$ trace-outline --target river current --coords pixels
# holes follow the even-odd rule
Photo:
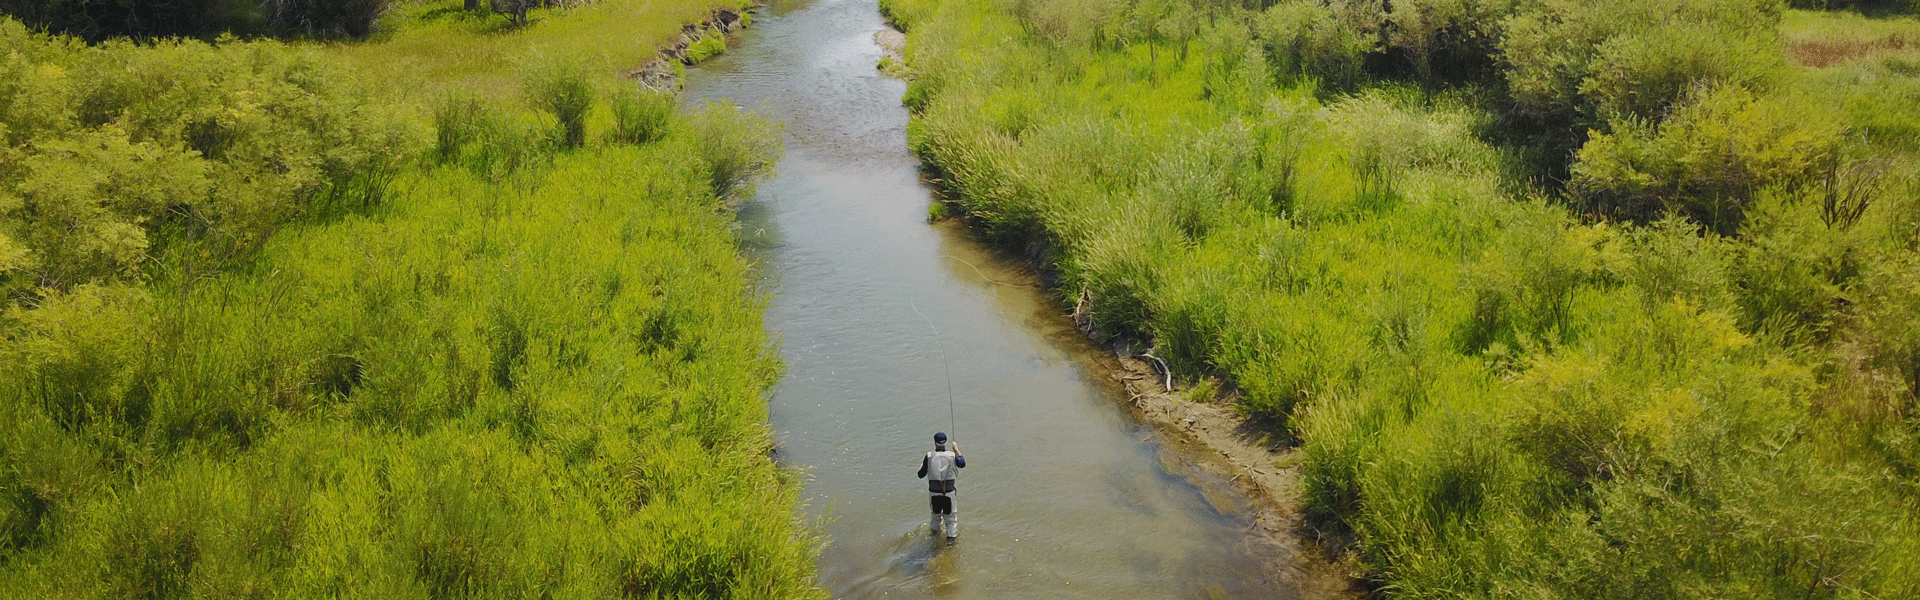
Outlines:
[[[1015,266],[953,224],[928,225],[925,216],[933,194],[905,142],[904,82],[881,75],[874,33],[885,27],[874,0],[777,0],[761,9],[727,54],[690,71],[685,102],[726,99],[785,123],[785,155],[740,210],[743,243],[760,267],[771,302],[765,325],[778,340],[788,370],[771,398],[770,419],[784,462],[805,471],[802,518],[817,524],[826,543],[819,562],[821,584],[839,598],[1293,598],[1299,594],[1274,568],[1286,559],[1250,532],[1252,506],[1191,455],[1131,417],[1098,349],[1077,333],[1053,299]],[[952,546],[928,533],[928,494],[915,473],[937,430],[953,435],[970,462],[958,479],[959,540]]]

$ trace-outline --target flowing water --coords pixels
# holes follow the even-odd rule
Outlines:
[[[1197,467],[1194,453],[1167,442],[1132,418],[1100,352],[1075,331],[1054,302],[1028,278],[955,226],[929,226],[925,218],[933,190],[920,180],[919,164],[906,148],[903,83],[877,73],[881,51],[872,38],[884,25],[873,0],[776,1],[760,11],[733,51],[689,73],[688,103],[725,98],[786,123],[786,151],[774,174],[741,209],[742,233],[774,296],[765,323],[780,340],[788,373],[775,389],[770,418],[785,462],[807,471],[804,517],[823,524],[819,582],[837,597],[1042,598],[1296,598],[1281,551],[1250,533],[1251,507],[1211,470]],[[951,433],[970,462],[958,477],[959,542],[950,545],[929,535],[926,486],[914,475],[935,431]]]

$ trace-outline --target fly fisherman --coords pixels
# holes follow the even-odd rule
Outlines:
[[[955,442],[951,451],[946,446],[948,440],[945,432],[938,432],[934,435],[935,449],[924,456],[918,477],[927,479],[931,500],[932,515],[930,521],[932,531],[937,534],[941,531],[941,523],[944,515],[946,538],[951,541],[957,537],[957,519],[953,507],[953,496],[957,470],[966,466],[966,461]]]

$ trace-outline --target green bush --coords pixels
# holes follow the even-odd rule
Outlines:
[[[683,61],[688,64],[698,64],[714,56],[724,53],[727,47],[724,34],[707,34],[700,37],[688,46]]]
[[[529,101],[537,108],[553,116],[558,122],[557,138],[564,148],[579,148],[585,144],[587,119],[597,97],[593,83],[589,80],[588,67],[585,63],[573,60],[536,58],[523,67],[524,91]]]
[[[189,37],[212,41],[225,34],[248,35],[270,34],[321,37],[364,37],[371,34],[381,13],[392,4],[391,0],[265,0],[261,2],[229,0],[129,0],[121,2],[89,2],[85,0],[0,0],[0,13],[21,20],[33,28],[98,41],[117,37],[156,38]]]
[[[0,113],[14,176],[0,183],[0,196],[19,199],[17,204],[0,201],[0,229],[31,258],[0,277],[10,299],[44,288],[63,290],[85,282],[138,279],[157,267],[209,270],[247,257],[280,227],[302,216],[363,209],[380,203],[397,168],[415,146],[413,131],[387,107],[373,103],[361,82],[322,58],[270,42],[236,42],[215,47],[194,41],[166,41],[143,47],[123,40],[82,47],[73,39],[29,33],[17,21],[0,21],[0,39],[9,50],[3,69],[20,77],[0,90],[0,95],[23,110]]]
[[[611,108],[615,122],[611,138],[617,142],[631,144],[643,144],[657,140],[665,135],[674,114],[674,101],[670,95],[643,89],[633,86],[621,86],[611,93]]]
[[[1548,1],[1525,6],[1509,20],[1500,47],[1507,66],[1507,82],[1521,108],[1538,113],[1590,119],[1616,117],[1654,119],[1696,84],[1745,84],[1764,78],[1782,59],[1762,42],[1777,33],[1782,8],[1776,0],[1720,0],[1673,5],[1655,0],[1616,0],[1604,2]],[[1640,85],[1653,86],[1635,93]]]
[[[1434,89],[1443,83],[1490,81],[1497,76],[1498,45],[1504,34],[1501,27],[1516,3],[1509,0],[1415,0],[1388,3],[1380,46],[1397,51],[1411,68],[1413,76],[1426,88]]]
[[[490,127],[488,123],[501,117],[487,114],[499,110],[475,96],[454,95],[444,99],[437,105],[434,114],[436,137],[435,154],[444,163],[457,162],[469,145],[478,142]]]
[[[0,21],[0,202],[0,459],[0,589],[18,597],[474,597],[481,596],[814,598],[813,538],[793,517],[798,481],[767,460],[764,395],[781,370],[757,319],[762,308],[715,197],[705,142],[723,138],[746,170],[771,164],[777,129],[732,113],[696,128],[668,128],[647,144],[556,153],[556,118],[495,100],[452,96],[418,117],[378,102],[352,72],[337,69],[329,51],[263,42],[79,42]],[[425,146],[449,169],[407,160]]]
[[[1268,7],[1253,23],[1268,55],[1268,60],[1277,75],[1286,78],[1304,76],[1313,78],[1330,91],[1342,92],[1352,90],[1358,85],[1362,71],[1364,53],[1372,48],[1372,41],[1362,30],[1348,26],[1330,6],[1314,2],[1281,2]]]
[[[736,198],[751,195],[751,182],[771,169],[781,150],[779,124],[754,114],[728,102],[708,103],[684,117],[685,123],[697,143],[697,154],[706,168],[711,192],[720,198]]]
[[[1586,195],[1591,205],[1603,212],[1644,219],[1660,211],[1680,211],[1726,235],[1738,230],[1750,202],[1763,190],[1775,189],[1790,195],[1837,169],[1844,139],[1841,124],[1827,112],[1806,110],[1808,103],[1798,97],[1756,96],[1737,85],[1699,90],[1656,128],[1634,121],[1623,122],[1612,134],[1597,134],[1582,149],[1573,169],[1573,193]]]
[[[1905,76],[1875,60],[1825,70],[1782,68],[1779,3],[1771,0],[1470,3],[1272,2],[1257,15],[1214,3],[1116,5],[1080,0],[984,5],[953,0],[888,0],[911,34],[916,72],[909,143],[990,237],[1027,247],[1059,269],[1063,304],[1100,341],[1163,356],[1180,376],[1223,375],[1239,392],[1238,409],[1299,449],[1302,517],[1388,595],[1401,598],[1910,597],[1920,529],[1911,511],[1918,480],[1909,345],[1911,269],[1920,205],[1906,201]],[[1382,79],[1353,78],[1357,93],[1322,95],[1334,77],[1308,74],[1317,51]],[[1243,45],[1258,46],[1277,78],[1242,78]],[[1483,77],[1489,40],[1508,87],[1448,84]],[[1837,495],[1863,500],[1833,509]]]

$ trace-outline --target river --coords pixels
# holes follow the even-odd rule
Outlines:
[[[872,36],[884,26],[874,0],[777,0],[759,11],[732,51],[691,71],[683,97],[689,104],[725,98],[785,123],[785,155],[740,210],[743,244],[762,269],[764,289],[773,295],[765,326],[778,338],[787,369],[771,400],[770,417],[783,461],[806,472],[802,517],[818,524],[825,542],[818,581],[838,598],[1291,598],[1300,595],[1279,572],[1283,553],[1251,532],[1252,504],[1211,470],[1196,466],[1203,457],[1163,438],[1131,417],[1100,351],[1076,332],[1054,301],[1015,266],[953,224],[927,225],[926,216],[932,194],[906,144],[907,111],[898,103],[906,85],[875,70],[882,53]],[[959,541],[951,546],[928,533],[928,497],[915,473],[935,431],[949,431],[970,461],[958,479]]]

